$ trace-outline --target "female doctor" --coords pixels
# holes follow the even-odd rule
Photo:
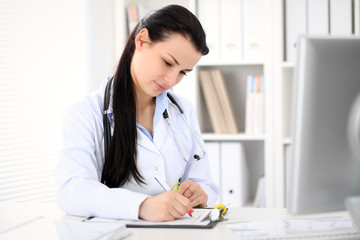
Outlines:
[[[141,20],[129,36],[114,77],[104,82],[98,91],[75,104],[69,110],[65,118],[63,130],[64,147],[61,153],[57,169],[57,177],[59,186],[58,197],[58,205],[64,212],[74,215],[136,220],[141,219],[152,221],[169,221],[183,216],[196,206],[203,207],[214,204],[218,194],[218,189],[211,179],[208,159],[202,149],[203,144],[195,112],[188,101],[173,93],[168,97],[168,90],[180,82],[183,77],[192,70],[201,57],[208,53],[203,28],[195,16],[185,8],[177,5],[170,5]],[[108,131],[112,134],[106,149],[103,142],[107,140],[105,122],[109,124]],[[169,191],[169,186],[181,181],[180,188],[176,191]],[[183,110],[184,118],[179,110]]]

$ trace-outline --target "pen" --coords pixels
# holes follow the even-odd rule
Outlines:
[[[94,216],[90,216],[85,219],[81,221],[84,222],[85,222],[90,220],[94,218]]]
[[[162,180],[162,179],[156,176],[154,176],[155,179],[164,190],[166,193],[166,191],[170,191],[172,189],[163,181]]]
[[[173,188],[173,189],[169,187],[166,183],[166,182],[163,181],[162,178],[155,176],[154,177],[154,178],[164,190],[165,192],[167,191],[174,190],[172,191],[177,191],[177,190],[180,185],[180,183],[177,183],[177,188]],[[191,209],[188,213],[191,218],[194,211],[194,209]]]

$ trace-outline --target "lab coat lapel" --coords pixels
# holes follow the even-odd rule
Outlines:
[[[161,147],[163,144],[163,143],[167,137],[169,133],[168,132],[168,127],[166,122],[164,118],[161,118],[155,128],[154,133],[154,137],[153,141],[155,145],[156,145],[158,149],[161,149]]]
[[[138,139],[138,145],[142,147],[146,148],[151,151],[159,153],[159,150],[154,144],[141,130],[137,129]]]

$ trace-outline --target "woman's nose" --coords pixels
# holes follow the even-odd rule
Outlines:
[[[176,71],[170,71],[165,75],[165,79],[168,84],[170,87],[174,86],[177,82],[179,75]]]

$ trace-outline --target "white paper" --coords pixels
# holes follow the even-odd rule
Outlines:
[[[228,223],[227,227],[235,233],[235,235],[243,239],[274,239],[294,237],[326,236],[341,235],[352,235],[356,236],[357,232],[357,228],[351,220],[336,216],[334,217],[308,218],[273,220],[252,221]]]
[[[187,214],[184,216],[177,219],[173,221],[161,222],[154,222],[141,220],[133,221],[116,220],[112,219],[96,218],[96,217],[89,220],[86,221],[88,222],[92,222],[103,223],[110,222],[119,222],[127,224],[136,225],[167,225],[171,226],[180,225],[198,225],[205,226],[209,224],[210,220],[209,217],[208,219],[210,212],[214,209],[211,209],[195,208],[192,217]]]

